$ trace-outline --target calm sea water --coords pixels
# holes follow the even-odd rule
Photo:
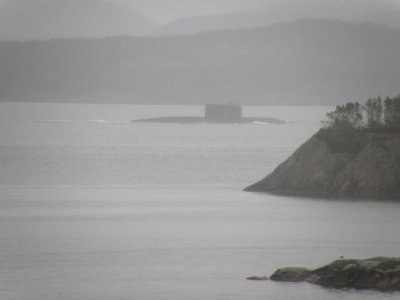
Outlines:
[[[266,175],[318,129],[328,107],[244,107],[244,115],[282,118],[288,121],[286,125],[259,124],[172,124],[130,123],[130,119],[177,115],[202,115],[202,108],[194,106],[139,106],[119,105],[13,104],[1,103],[0,108],[0,299],[32,300],[81,299],[187,300],[286,299],[306,300],[355,299],[400,299],[400,293],[380,293],[372,291],[334,290],[303,284],[246,281],[246,277],[253,275],[270,275],[277,267],[290,266],[317,267],[341,256],[363,258],[380,255],[399,256],[400,205],[394,202],[354,201],[297,198],[242,192],[243,188]]]

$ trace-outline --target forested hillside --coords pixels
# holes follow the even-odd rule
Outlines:
[[[162,103],[181,103],[236,102],[244,104],[331,104],[362,100],[371,96],[398,95],[400,87],[400,31],[379,25],[346,23],[334,21],[305,20],[288,24],[274,25],[269,27],[232,31],[223,31],[172,37],[116,37],[100,39],[63,39],[44,41],[12,42],[0,42],[0,100],[7,101],[96,102]]]

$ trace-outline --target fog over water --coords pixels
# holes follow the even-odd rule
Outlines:
[[[0,0],[0,300],[108,300],[112,299],[159,300],[248,299],[295,300],[353,300],[400,299],[399,292],[332,290],[306,284],[247,281],[246,277],[255,275],[270,276],[278,267],[291,266],[317,267],[342,257],[399,256],[400,205],[396,202],[287,197],[242,191],[245,187],[265,177],[319,129],[326,113],[337,104],[380,96],[393,96],[400,93],[400,5],[398,0],[372,1],[258,0]],[[168,117],[199,121],[204,115],[204,104],[230,104],[251,122],[241,124],[241,118],[225,123],[204,122],[136,123],[131,120]],[[264,118],[273,118],[283,121],[279,124]]]
[[[2,299],[40,300],[47,299],[260,299],[376,299],[382,297],[380,292],[336,291],[304,284],[289,284],[269,282],[251,282],[244,279],[251,275],[269,275],[278,267],[296,265],[316,267],[339,257],[367,257],[381,255],[396,256],[400,245],[395,237],[400,225],[397,217],[400,209],[399,203],[383,202],[354,202],[274,196],[240,191],[247,185],[263,177],[290,154],[300,144],[316,131],[328,107],[244,107],[244,116],[269,116],[287,120],[288,124],[178,124],[130,123],[131,119],[175,114],[197,116],[204,112],[201,106],[153,106],[58,104],[18,104],[2,103],[0,113],[0,267],[3,271],[0,276],[0,294]],[[384,298],[397,299],[399,293],[385,293]]]

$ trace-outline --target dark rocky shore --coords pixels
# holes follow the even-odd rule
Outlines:
[[[356,130],[345,132],[332,129],[322,129],[296,150],[293,155],[280,165],[269,175],[260,181],[246,188],[245,191],[268,192],[284,195],[315,196],[322,196],[342,198],[348,197],[382,199],[400,199],[400,134],[387,132],[372,132],[365,130]]]
[[[275,273],[271,275],[270,280],[286,282],[307,282],[325,287],[340,288],[371,289],[375,289],[389,291],[389,290],[400,291],[400,258],[378,257],[363,260],[349,259],[340,259],[320,268],[314,270],[310,270],[303,268],[286,268],[278,269]],[[249,277],[250,280],[256,277]]]

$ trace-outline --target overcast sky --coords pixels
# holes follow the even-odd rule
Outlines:
[[[156,21],[163,23],[176,19],[196,15],[210,15],[226,13],[230,13],[243,10],[248,10],[269,4],[280,3],[302,3],[300,4],[316,3],[334,5],[340,5],[344,7],[348,5],[357,5],[361,6],[374,5],[382,5],[383,3],[395,6],[400,7],[400,0],[108,0],[108,1],[121,4],[129,7],[136,12],[146,16]]]

